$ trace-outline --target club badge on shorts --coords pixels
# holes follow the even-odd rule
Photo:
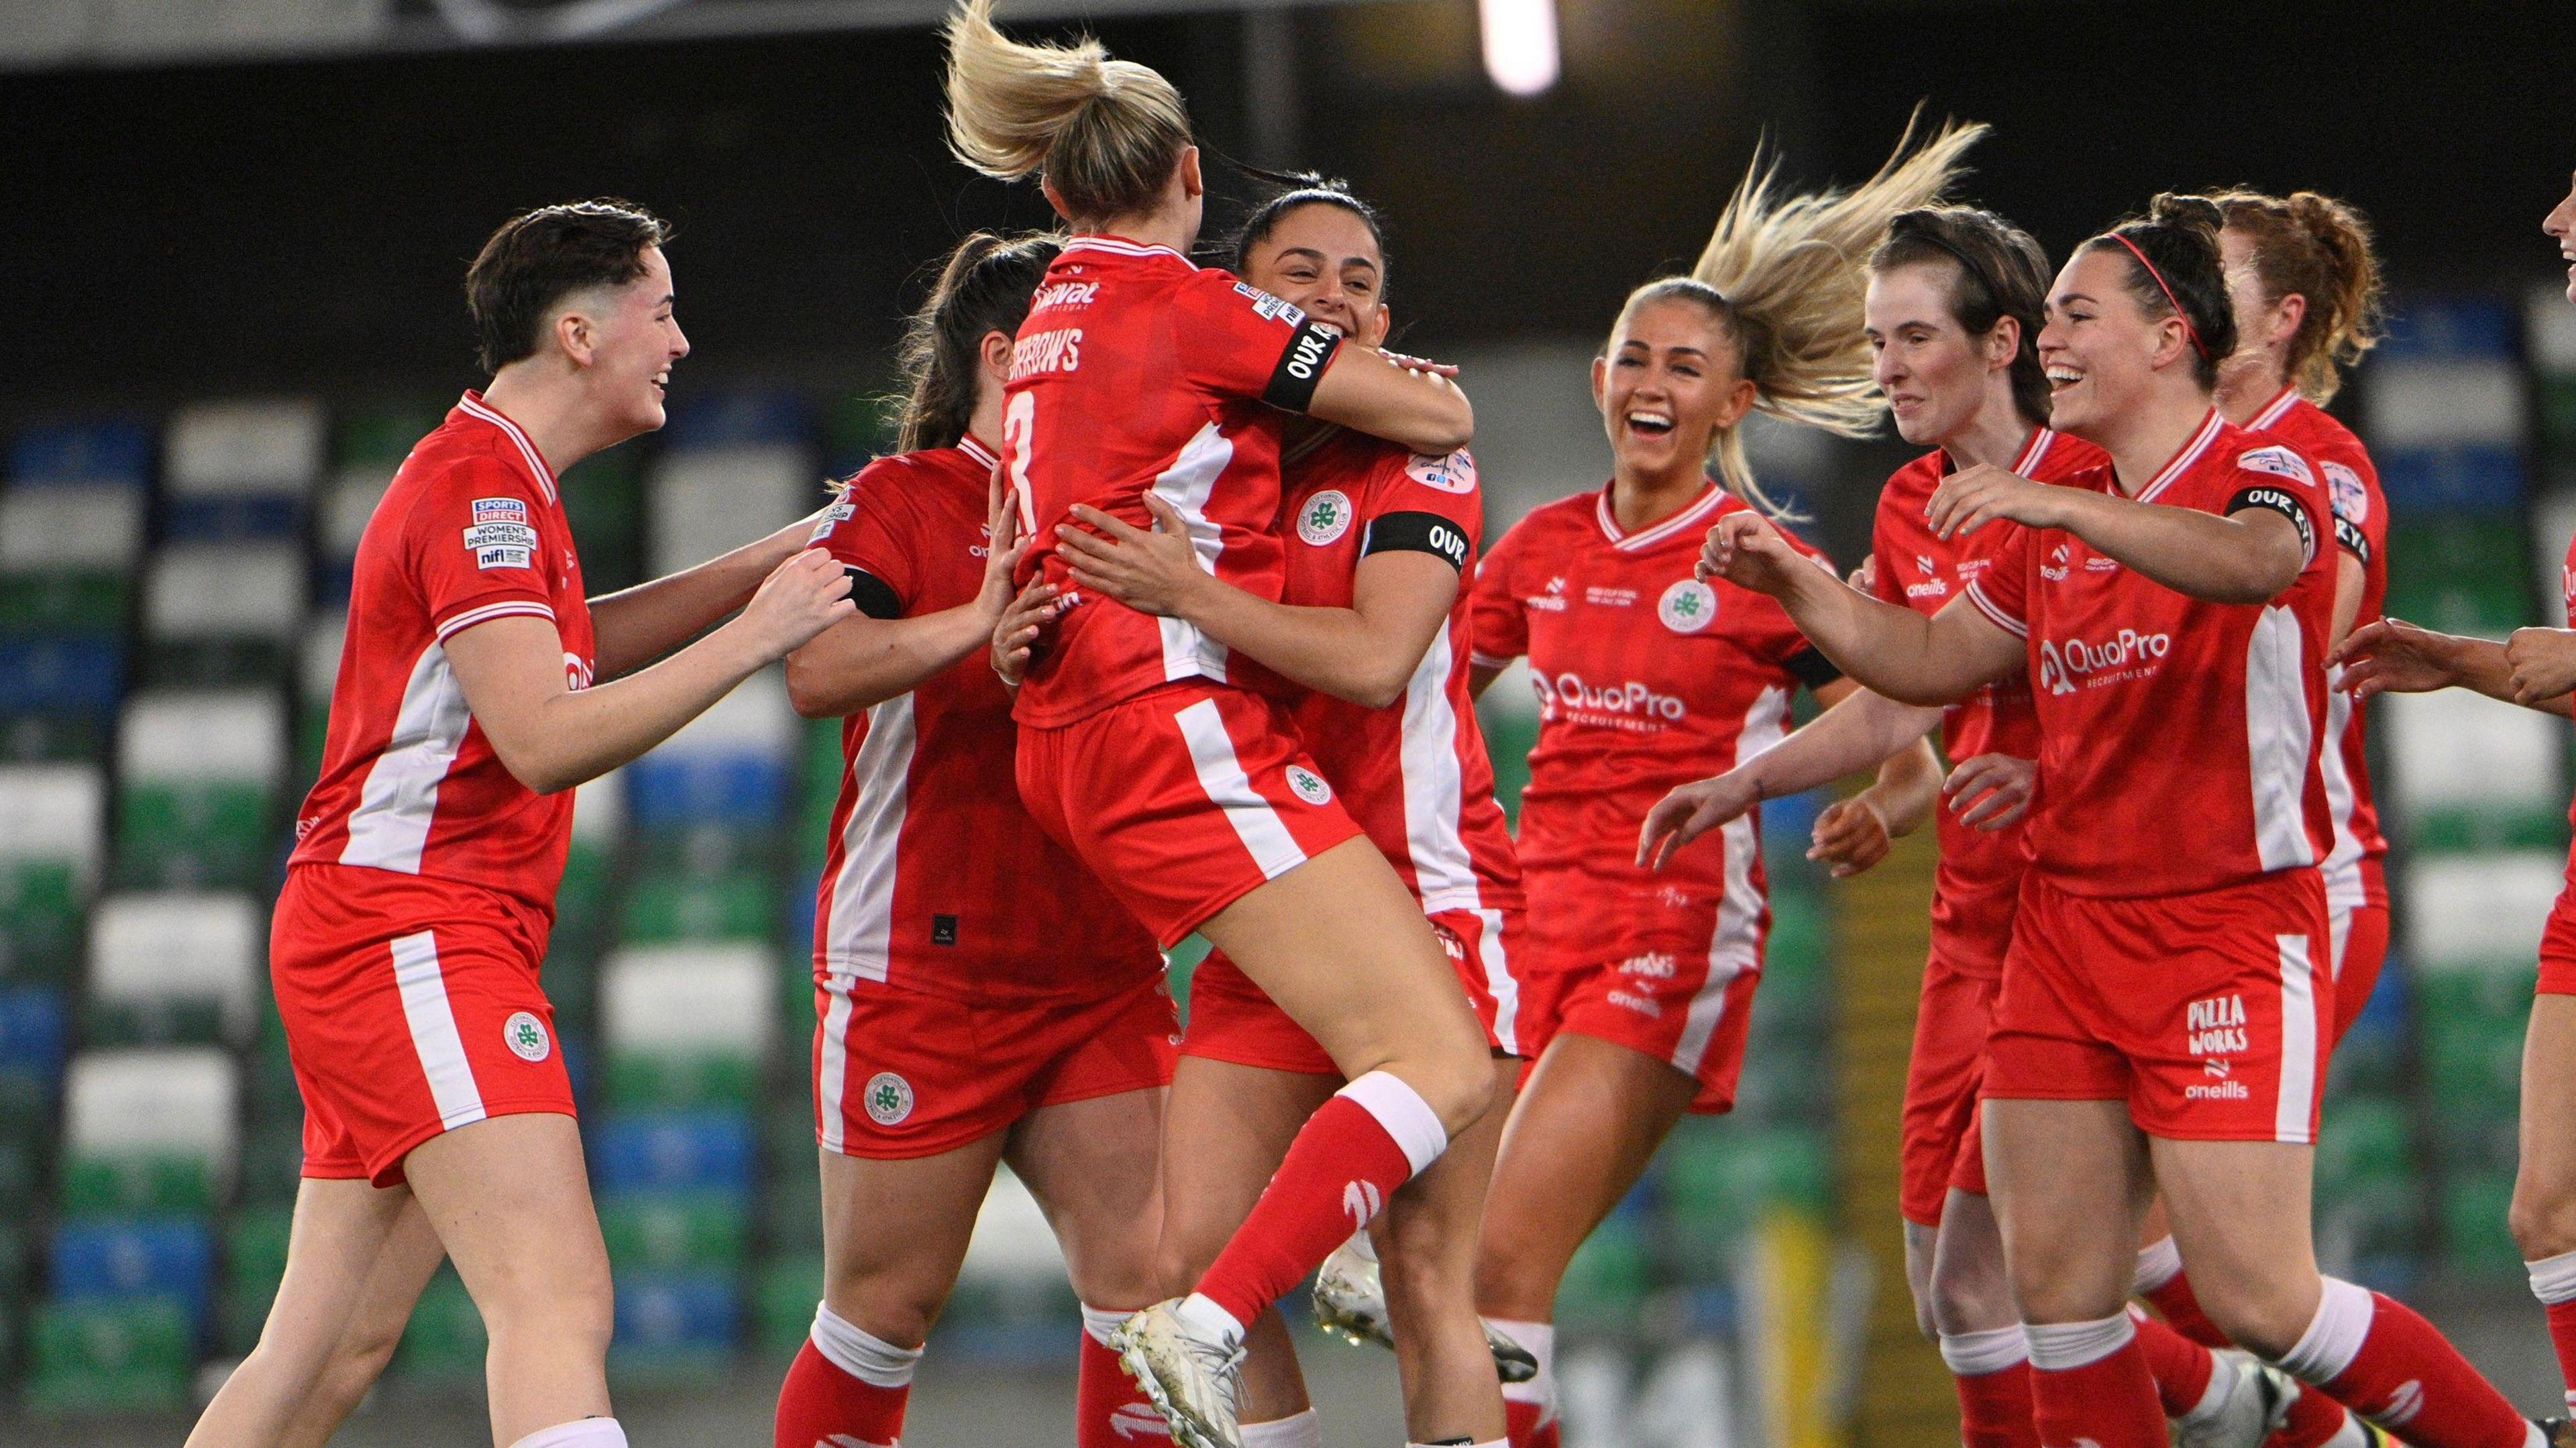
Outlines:
[[[535,1013],[520,1011],[511,1015],[503,1024],[503,1041],[513,1053],[525,1061],[533,1063],[546,1060],[552,1046],[545,1026]]]
[[[914,1092],[908,1081],[899,1074],[889,1071],[876,1074],[866,1083],[863,1094],[863,1105],[870,1119],[880,1126],[892,1127],[906,1120],[912,1112],[915,1102]]]
[[[1297,797],[1309,805],[1320,806],[1331,802],[1333,795],[1330,785],[1320,776],[1302,766],[1292,764],[1286,767],[1284,774],[1290,788]]]
[[[1298,535],[1307,544],[1320,547],[1331,544],[1346,533],[1352,521],[1353,507],[1347,495],[1338,490],[1326,490],[1313,495],[1299,510],[1297,526]]]
[[[1659,620],[1669,629],[1677,633],[1689,634],[1701,631],[1714,621],[1717,610],[1717,596],[1710,586],[1695,579],[1685,578],[1670,585],[1660,597],[1657,608]]]

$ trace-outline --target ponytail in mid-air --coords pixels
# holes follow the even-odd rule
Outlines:
[[[1172,84],[1150,67],[1110,58],[1101,43],[1089,38],[1064,46],[1016,42],[1001,34],[991,20],[992,0],[966,0],[944,27],[950,56],[946,87],[949,146],[965,164],[999,179],[1015,180],[1037,171],[1063,201],[1069,220],[1085,224],[1149,210],[1193,140],[1185,104]]]

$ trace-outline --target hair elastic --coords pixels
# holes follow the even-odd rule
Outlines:
[[[2187,337],[2204,361],[2212,361],[2210,350],[2199,334],[2190,317],[2161,273],[2136,244],[2119,231],[2105,233],[2109,238],[2118,242],[2130,252],[2166,297],[2175,314],[2185,327]]]

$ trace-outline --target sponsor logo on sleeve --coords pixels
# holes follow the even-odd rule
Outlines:
[[[1341,491],[1328,489],[1315,494],[1299,509],[1297,529],[1300,539],[1310,545],[1321,547],[1337,541],[1347,532],[1353,519],[1354,509],[1348,496]]]
[[[1445,455],[1435,456],[1418,454],[1411,456],[1406,466],[1407,476],[1416,482],[1439,491],[1462,495],[1474,493],[1478,485],[1478,475],[1471,454],[1462,449]]]
[[[1669,629],[1677,633],[1690,634],[1702,631],[1714,621],[1718,607],[1717,596],[1710,586],[1695,579],[1682,579],[1669,586],[1658,601],[1657,610],[1659,620]]]
[[[2274,445],[2254,449],[2241,454],[2238,459],[2239,467],[2313,484],[2316,479],[2304,460],[2290,448]]]
[[[472,521],[477,524],[500,522],[528,522],[528,509],[525,501],[515,497],[478,498],[471,502]]]
[[[1253,311],[1264,319],[1283,321],[1291,327],[1301,325],[1306,319],[1307,314],[1297,307],[1281,298],[1238,280],[1234,285],[1234,291],[1252,300]]]
[[[821,544],[835,531],[838,524],[854,517],[855,505],[845,497],[830,505],[822,514],[809,538],[809,544]]]
[[[2344,464],[2329,461],[2321,463],[2327,481],[2331,508],[2336,517],[2358,526],[2367,522],[2370,509],[2368,491],[2356,472]]]
[[[475,557],[478,569],[509,568],[529,568],[539,543],[537,530],[523,522],[496,521],[479,523],[462,530],[464,547]]]

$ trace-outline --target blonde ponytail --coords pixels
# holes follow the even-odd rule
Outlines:
[[[1863,322],[1867,259],[1896,215],[1936,203],[1962,170],[1959,158],[1989,130],[1982,124],[1945,123],[1916,147],[1917,123],[1911,122],[1890,161],[1854,189],[1780,198],[1774,194],[1778,158],[1758,155],[1731,197],[1690,274],[1649,283],[1631,294],[1621,313],[1659,297],[1691,297],[1723,319],[1737,346],[1740,375],[1756,385],[1756,410],[1851,438],[1873,435],[1882,410]],[[1754,478],[1738,426],[1718,431],[1710,455],[1728,489],[1776,516],[1783,512]]]
[[[1014,180],[1041,171],[1078,224],[1148,211],[1191,141],[1190,123],[1180,94],[1150,67],[1111,58],[1099,41],[1086,37],[1069,46],[1012,42],[992,24],[992,0],[966,0],[948,20],[947,131],[951,150],[965,164],[999,179]]]

